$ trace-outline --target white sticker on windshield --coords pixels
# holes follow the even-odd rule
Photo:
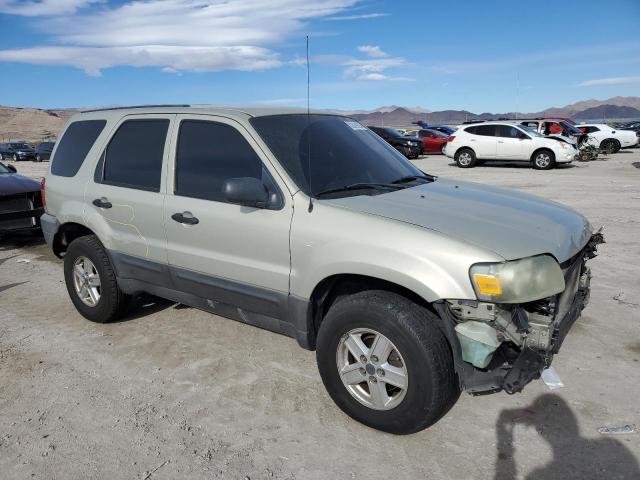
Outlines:
[[[354,130],[366,130],[366,127],[362,126],[360,123],[353,121],[346,121],[345,119],[345,123]]]

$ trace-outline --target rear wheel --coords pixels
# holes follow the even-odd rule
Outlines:
[[[13,155],[13,159],[15,162],[19,161],[19,156],[18,158],[17,154],[15,154]]]
[[[532,160],[532,164],[535,169],[542,170],[548,170],[554,168],[556,164],[554,154],[551,150],[543,149],[536,151],[533,155]]]
[[[344,297],[332,306],[321,324],[317,344],[317,361],[322,380],[330,396],[343,411],[356,420],[373,428],[396,434],[407,434],[419,431],[435,423],[453,406],[460,392],[448,344],[437,323],[439,319],[436,315],[399,295],[384,291],[367,291]]]
[[[476,166],[476,157],[474,152],[470,149],[464,148],[455,153],[455,161],[457,165],[461,168],[470,168]]]
[[[618,152],[621,148],[621,145],[619,141],[615,139],[605,139],[601,144],[600,148],[604,153],[609,154],[614,154]]]
[[[67,289],[70,297],[79,313],[92,322],[105,323],[118,319],[126,308],[130,297],[122,292],[118,286],[114,270],[103,246],[95,235],[89,235],[75,239],[69,246],[64,258],[64,272]]]
[[[440,153],[443,155],[445,155],[446,145],[446,143],[443,143],[440,148]]]
[[[35,160],[38,162],[42,162],[42,158],[41,158],[40,154],[36,154]]]

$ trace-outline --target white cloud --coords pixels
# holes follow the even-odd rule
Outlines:
[[[359,0],[317,0],[311,4],[305,0],[130,0],[123,4],[108,8],[89,9],[74,13],[69,12],[93,2],[93,0],[44,0],[40,2],[19,3],[24,7],[31,5],[30,13],[36,11],[36,5],[47,5],[47,12],[38,15],[54,15],[41,24],[42,29],[52,37],[52,42],[46,45],[20,49],[0,50],[0,60],[40,64],[74,66],[84,70],[91,75],[99,75],[102,69],[116,66],[157,67],[175,71],[258,70],[276,67],[283,63],[273,48],[303,28],[307,21],[336,14],[356,4]],[[18,7],[18,2],[0,0],[0,11]],[[59,16],[53,13],[54,5],[61,9]]]
[[[379,58],[388,56],[379,46],[365,45],[358,47],[358,51],[364,53],[370,57]]]
[[[39,0],[27,1],[5,0],[0,0],[0,13],[27,16],[43,16],[58,15],[74,13],[79,9],[95,3],[100,3],[104,0]]]
[[[582,82],[576,85],[580,87],[597,86],[617,85],[632,84],[640,84],[640,76],[628,76],[626,77],[612,77],[599,79],[595,79]]]
[[[335,21],[346,21],[353,20],[368,19],[385,17],[390,15],[387,13],[370,13],[368,14],[353,15],[341,16],[337,16],[326,18],[326,20]]]

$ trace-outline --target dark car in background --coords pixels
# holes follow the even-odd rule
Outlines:
[[[40,162],[50,159],[52,151],[56,143],[51,141],[49,142],[43,142],[37,145],[35,149],[35,161]]]
[[[31,147],[25,142],[11,142],[0,144],[0,160],[9,159],[13,159],[14,161],[31,160],[35,159],[35,149]]]
[[[406,157],[413,160],[423,153],[423,148],[421,140],[417,137],[404,136],[399,132],[393,128],[385,127],[368,126],[368,128],[383,139]]]
[[[41,184],[35,180],[18,174],[15,167],[0,162],[0,235],[9,231],[26,230],[38,231],[40,227],[40,218],[44,211],[41,193]]]

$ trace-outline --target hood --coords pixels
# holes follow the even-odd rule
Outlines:
[[[430,229],[477,246],[510,260],[546,253],[551,254],[561,263],[575,255],[587,242],[592,232],[591,226],[585,217],[568,207],[531,195],[501,188],[447,179],[440,179],[431,183],[373,196],[357,196],[326,200],[327,203],[363,213],[384,217]]]
[[[17,174],[0,174],[0,196],[12,195],[22,193],[40,191],[40,183],[30,178]]]
[[[572,145],[576,145],[576,138],[574,137],[568,137],[552,134],[554,135],[549,135],[545,137],[545,138],[562,142]]]

